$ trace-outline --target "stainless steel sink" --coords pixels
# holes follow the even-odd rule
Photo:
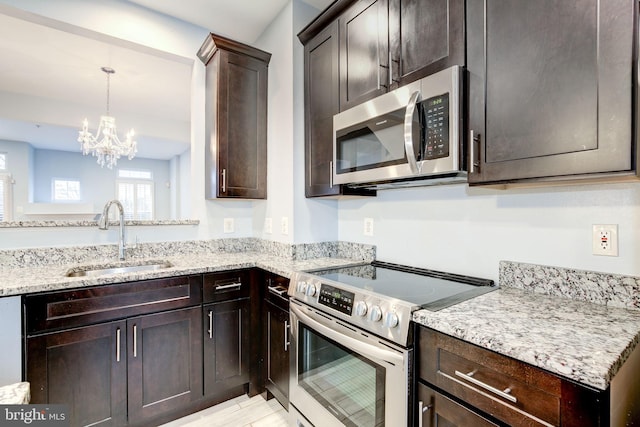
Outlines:
[[[98,276],[105,275],[123,273],[128,273],[150,271],[158,270],[172,267],[173,265],[167,261],[154,261],[147,263],[130,265],[126,264],[113,266],[91,266],[72,268],[65,273],[66,278],[67,277]]]

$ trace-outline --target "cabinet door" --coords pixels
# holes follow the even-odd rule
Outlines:
[[[128,356],[129,378],[128,388],[129,418],[130,422],[138,422],[188,404],[202,396],[202,337],[201,306],[134,318],[127,320],[128,337]]]
[[[218,175],[218,197],[266,199],[267,135],[267,64],[255,58],[221,50],[218,80],[218,117],[218,158],[219,162]]]
[[[306,197],[336,195],[340,193],[340,185],[332,185],[333,135],[333,116],[339,112],[338,50],[338,23],[336,20],[305,45],[305,120],[306,124],[305,157],[306,170],[305,179],[305,189]]]
[[[390,78],[389,69],[388,24],[388,0],[359,0],[339,18],[340,82],[340,111],[345,110],[388,91]]]
[[[464,27],[465,22],[464,5],[464,0],[389,0],[389,36],[392,79],[392,88],[404,85],[428,75],[455,65],[465,66],[465,50]]]
[[[424,427],[454,427],[458,426],[462,427],[466,426],[483,427],[495,427],[499,426],[452,400],[424,385],[419,383],[418,386],[418,398],[417,417],[421,417],[417,424]]]
[[[631,171],[635,166],[632,161],[632,80],[633,39],[636,1],[628,0],[566,2],[561,0],[545,0],[530,2],[514,0],[467,0],[467,62],[469,73],[469,126],[475,138],[471,152],[473,165],[469,178],[470,183],[495,182],[532,178],[559,177],[569,178],[581,174]]]
[[[290,342],[289,333],[289,312],[280,308],[268,301],[265,305],[266,340],[266,387],[284,407],[288,407],[289,395],[289,346]]]
[[[250,326],[249,319],[249,298],[206,305],[203,313],[205,325],[204,354],[204,389],[205,395],[223,394],[230,389],[249,382],[249,330]]]
[[[68,405],[71,426],[99,425],[104,426],[121,426],[127,423],[127,402],[126,327],[125,322],[113,322],[27,338],[26,369],[26,380],[31,383],[31,404],[61,404]]]

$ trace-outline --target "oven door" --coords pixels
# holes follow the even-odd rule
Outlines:
[[[312,308],[292,300],[290,308],[291,323],[290,402],[294,410],[290,411],[293,426],[314,426],[321,427],[344,426],[370,427],[379,426],[408,426],[409,386],[409,370],[412,352],[357,329]],[[304,417],[296,417],[298,410]]]

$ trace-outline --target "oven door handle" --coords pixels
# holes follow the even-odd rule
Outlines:
[[[405,152],[410,169],[413,174],[418,174],[421,169],[418,165],[414,151],[413,130],[413,117],[417,103],[421,101],[421,94],[419,90],[412,93],[412,94],[407,104],[404,121],[404,142]]]
[[[290,309],[292,317],[297,317],[299,321],[309,326],[321,334],[343,345],[368,358],[375,359],[386,362],[400,368],[403,367],[404,359],[404,355],[399,351],[394,351],[390,348],[382,348],[341,333],[326,325],[334,322],[323,318],[316,320],[308,315],[296,305],[291,305]],[[291,320],[295,322],[295,318]]]

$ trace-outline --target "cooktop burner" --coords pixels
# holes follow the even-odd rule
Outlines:
[[[325,311],[329,314],[403,345],[407,345],[408,333],[412,312],[420,308],[424,308],[435,311],[494,290],[494,282],[490,280],[376,261],[369,264],[301,272],[293,275],[289,289],[289,295],[294,299]]]

